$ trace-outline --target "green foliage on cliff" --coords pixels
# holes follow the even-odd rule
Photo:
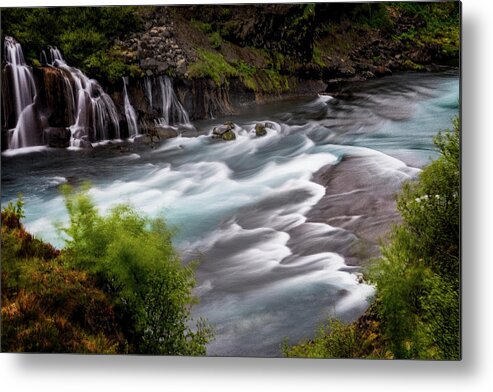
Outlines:
[[[329,324],[330,332],[322,331],[312,342],[303,342],[297,346],[285,348],[285,353],[289,356],[328,357],[364,357],[460,360],[460,155],[460,142],[459,123],[457,118],[454,122],[454,130],[439,134],[435,139],[435,143],[441,153],[440,157],[425,168],[417,181],[406,183],[398,200],[398,208],[403,222],[392,230],[390,243],[382,247],[382,256],[372,267],[369,275],[376,288],[376,296],[374,304],[366,315],[350,325]],[[351,349],[355,340],[360,342],[355,354]]]
[[[130,6],[120,7],[71,7],[49,8],[14,8],[2,9],[2,38],[6,35],[14,36],[21,44],[27,61],[31,62],[37,59],[42,50],[46,50],[50,46],[57,46],[69,64],[79,67],[90,75],[103,81],[113,82],[132,72],[112,47],[114,39],[123,37],[128,33],[139,29],[142,25],[142,21],[138,7]]]
[[[391,7],[398,11],[403,17],[418,19],[422,22],[417,24],[417,27],[408,30],[394,36],[395,40],[401,41],[410,48],[415,48],[430,47],[437,48],[441,56],[446,57],[458,57],[459,53],[460,39],[460,25],[459,2],[427,3],[400,2],[398,3],[392,3]]]
[[[133,353],[165,355],[205,355],[207,342],[213,337],[211,329],[202,319],[191,327],[190,308],[195,301],[191,294],[194,283],[194,265],[183,266],[171,243],[173,231],[168,228],[163,220],[144,217],[128,205],[115,206],[106,216],[100,214],[86,191],[76,193],[66,186],[63,190],[70,219],[69,225],[61,229],[67,245],[61,252],[32,237],[21,225],[22,205],[9,204],[2,212],[2,351]]]
[[[227,78],[238,76],[238,71],[230,64],[229,64],[219,52],[201,49],[197,49],[197,53],[199,60],[189,66],[188,73],[191,78],[210,78],[218,85],[224,84],[227,80]]]

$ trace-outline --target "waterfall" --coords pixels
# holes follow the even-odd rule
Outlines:
[[[175,93],[171,79],[166,76],[159,76],[159,84],[161,96],[161,116],[158,120],[158,125],[165,126],[177,124],[190,125],[188,114],[178,99]]]
[[[135,110],[131,104],[129,100],[127,89],[128,77],[123,77],[124,89],[124,109],[129,131],[129,136],[132,137],[136,136],[139,132],[138,133],[137,116]]]
[[[31,68],[26,65],[21,46],[14,38],[6,36],[4,42],[5,60],[10,70],[13,93],[13,97],[16,126],[10,135],[10,139],[8,146],[13,149],[35,145],[42,143],[42,135],[36,134],[31,135],[31,131],[38,128],[34,112],[33,104],[36,93],[36,89]]]
[[[158,119],[155,121],[158,126],[166,127],[174,125],[178,125],[191,126],[188,114],[179,100],[174,90],[172,80],[166,76],[158,76],[153,78],[145,77],[143,87],[146,98],[151,109],[156,111],[159,115]]]
[[[52,65],[57,65],[57,62],[61,63],[66,64],[58,48],[49,46],[49,49],[51,62],[49,63]]]
[[[39,57],[39,60],[41,64],[48,64],[48,61],[47,56],[45,50],[42,50]]]
[[[166,127],[176,125],[191,126],[188,114],[179,100],[174,90],[172,80],[166,76],[158,76],[154,77],[145,77],[143,85],[144,92],[150,108],[159,114],[159,118],[155,121],[158,126]]]
[[[152,84],[152,80],[151,78],[147,76],[144,80],[144,91],[150,107],[152,112],[153,104],[153,97]]]
[[[60,52],[56,47],[50,47],[50,54],[52,65],[68,72],[71,76],[75,83],[75,92],[72,93],[75,98],[76,105],[75,122],[70,128],[72,135],[72,145],[79,145],[78,140],[95,141],[113,138],[120,138],[119,118],[117,110],[109,95],[105,93],[102,88],[96,80],[90,79],[81,71],[77,68],[68,66]],[[113,131],[111,135],[110,130]]]
[[[31,69],[26,65],[22,50],[21,45],[11,37],[5,37],[5,61],[10,67],[12,75],[12,79],[14,90],[15,109],[17,118],[18,119],[24,108],[33,103],[33,99],[36,93],[36,91]]]

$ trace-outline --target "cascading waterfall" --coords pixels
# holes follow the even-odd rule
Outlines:
[[[62,56],[60,51],[55,47],[51,47],[50,45],[49,49],[51,62],[49,63],[54,66],[55,66],[57,61],[60,62],[64,64],[66,64],[64,59]]]
[[[66,139],[70,136],[70,145],[77,147],[90,146],[91,142],[121,138],[120,125],[121,118],[113,101],[97,81],[89,78],[80,70],[67,64],[59,50],[54,46],[40,52],[40,61],[45,65],[35,76],[40,78],[39,98],[35,99],[37,94],[33,71],[25,62],[21,46],[13,37],[6,37],[4,46],[5,52],[7,82],[9,94],[12,100],[7,107],[9,128],[8,139],[8,149],[14,149],[31,146],[58,143],[56,135],[63,135],[63,128],[71,130]],[[158,127],[191,127],[189,116],[176,94],[171,79],[165,75],[144,78],[143,85],[146,98],[156,117],[155,122]],[[128,78],[123,78],[124,112],[129,132],[128,136],[133,137],[139,134],[137,114],[131,102],[128,90]],[[50,100],[47,107],[45,100]],[[64,103],[61,107],[60,100]]]
[[[15,129],[11,133],[9,143],[9,148],[13,149],[40,144],[39,143],[42,136],[38,132],[34,133],[29,131],[32,129],[37,129],[35,110],[33,106],[34,98],[36,94],[36,89],[31,68],[26,65],[21,46],[13,37],[5,37],[4,45],[5,53],[5,60],[11,72],[11,77],[13,90],[16,125]]]
[[[153,79],[146,77],[144,81],[144,91],[150,107],[159,112],[160,117],[155,121],[158,126],[166,127],[174,125],[180,125],[189,126],[191,125],[188,114],[179,100],[174,90],[172,80],[167,76],[160,76]],[[157,87],[157,92],[153,91],[155,87]]]
[[[171,79],[166,76],[160,76],[159,82],[162,100],[162,117],[158,121],[159,125],[168,126],[174,124],[179,124],[190,125],[188,114],[176,96]]]
[[[131,104],[128,95],[127,89],[128,81],[128,77],[123,77],[124,89],[124,109],[129,131],[129,136],[132,137],[136,136],[139,133],[137,121],[137,115],[134,108]]]
[[[14,91],[15,108],[17,119],[21,116],[20,115],[24,108],[33,103],[33,99],[36,93],[35,85],[31,69],[27,66],[25,62],[21,45],[15,41],[12,37],[5,37],[5,58],[6,62],[11,68]]]
[[[68,72],[74,80],[76,93],[73,94],[76,98],[76,121],[70,128],[72,135],[72,146],[79,146],[82,140],[90,141],[106,140],[112,138],[120,138],[119,118],[116,107],[110,97],[104,91],[96,80],[90,79],[77,68],[68,66],[57,48],[53,47],[50,50],[50,56],[52,60],[52,65]],[[113,131],[112,136],[109,130]]]
[[[65,126],[69,128],[71,133],[71,146],[83,146],[95,141],[120,138],[120,117],[113,101],[97,81],[89,78],[80,70],[67,64],[59,50],[55,47],[50,47],[48,51],[42,51],[40,58],[43,64],[61,70],[56,77],[61,78],[62,88],[55,93],[64,95],[66,106],[65,110],[69,121]],[[32,70],[25,62],[21,46],[13,37],[5,37],[4,44],[6,81],[11,101],[9,108],[11,128],[15,123],[15,128],[8,131],[8,148],[13,149],[46,144],[48,139],[45,134],[50,126],[48,119],[52,113],[46,113],[45,102],[37,102],[36,98],[37,92]],[[127,112],[126,104],[126,115],[130,122],[129,127],[131,134],[135,135],[137,131],[135,111],[130,110],[130,120]],[[58,124],[53,127],[63,128],[64,124]],[[41,90],[40,100],[46,93]],[[43,75],[50,75],[44,68]]]
[[[153,106],[153,102],[152,87],[152,79],[149,77],[145,77],[144,82],[144,91],[150,107],[152,110]]]

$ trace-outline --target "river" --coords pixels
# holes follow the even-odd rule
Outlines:
[[[87,180],[92,184],[91,195],[103,211],[120,202],[129,202],[142,211],[153,216],[160,214],[179,231],[174,241],[186,261],[199,260],[195,293],[201,302],[193,307],[193,316],[206,318],[215,328],[215,340],[208,345],[208,355],[243,356],[278,356],[285,336],[292,343],[312,336],[319,323],[334,315],[348,322],[363,314],[373,294],[373,288],[359,280],[356,273],[369,257],[375,254],[375,242],[397,218],[393,199],[402,182],[415,177],[422,166],[437,156],[432,137],[440,130],[451,127],[453,116],[458,115],[459,75],[454,70],[440,73],[395,75],[354,85],[339,99],[326,96],[300,98],[250,106],[237,115],[195,122],[196,132],[164,141],[154,148],[139,143],[121,142],[102,143],[91,150],[38,147],[8,151],[2,153],[2,205],[22,194],[26,203],[25,224],[30,232],[58,246],[63,245],[53,223],[67,221],[67,214],[57,187],[62,183],[79,184]],[[230,142],[214,141],[209,135],[213,127],[226,121],[237,123],[237,140]],[[253,130],[257,122],[268,122],[267,136],[256,137]]]

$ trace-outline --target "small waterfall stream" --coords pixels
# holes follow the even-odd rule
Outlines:
[[[5,57],[6,63],[10,66],[12,73],[12,77],[14,89],[14,95],[15,107],[17,118],[19,118],[24,108],[33,103],[33,99],[36,93],[35,85],[31,69],[27,66],[25,62],[21,45],[15,41],[12,37],[5,37]]]
[[[123,113],[119,113],[113,101],[96,80],[90,78],[79,69],[68,65],[58,48],[50,47],[40,53],[40,58],[44,66],[35,72],[25,62],[21,46],[13,37],[6,37],[4,44],[8,89],[11,101],[9,119],[8,148],[13,149],[50,144],[52,135],[63,134],[63,128],[68,129],[66,142],[75,147],[88,147],[94,142],[125,137],[134,137],[140,133],[137,112],[132,104],[128,89],[129,78],[123,77]],[[154,122],[159,127],[192,127],[188,114],[175,92],[172,79],[164,75],[144,78],[141,85],[148,104],[154,116]],[[120,121],[124,118],[128,126],[128,134],[120,129]],[[35,82],[35,77],[41,79],[38,93]],[[44,100],[50,101],[48,106]],[[54,112],[57,117],[53,120]]]
[[[159,117],[156,121],[156,124],[163,127],[178,125],[190,126],[191,124],[188,114],[179,100],[174,90],[172,80],[167,76],[162,75],[154,78],[146,77],[144,81],[144,88],[146,97],[151,108],[155,109],[159,113]]]
[[[67,65],[60,52],[57,48],[50,48],[50,55],[53,62],[53,66],[60,68],[68,72],[72,77],[75,83],[75,91],[72,95],[77,96],[76,102],[77,102],[75,115],[76,121],[70,128],[72,135],[72,145],[78,146],[81,140],[92,141],[106,140],[112,138],[120,138],[119,116],[116,107],[109,95],[107,95],[97,81],[89,78],[81,71],[74,67]]]
[[[59,50],[55,47],[50,47],[48,51],[42,51],[41,56],[43,63],[47,65],[42,70],[43,77],[49,74],[48,69],[56,69],[58,73],[56,77],[60,80],[63,87],[53,93],[57,95],[63,94],[63,98],[66,105],[65,112],[70,120],[65,126],[71,131],[71,146],[83,146],[96,141],[112,139],[120,139],[120,117],[113,101],[97,81],[89,78],[80,70],[67,64]],[[34,79],[33,70],[25,62],[21,45],[13,37],[6,37],[4,41],[4,48],[6,67],[6,82],[10,85],[11,114],[15,128],[9,130],[8,137],[8,149],[15,149],[47,144],[47,138],[45,134],[51,126],[48,122],[51,112],[46,112],[45,103],[41,95],[38,103],[35,99],[38,93]],[[137,131],[135,110],[128,126],[133,136]],[[42,95],[47,93],[40,86]]]
[[[29,131],[37,128],[33,104],[36,90],[31,68],[27,66],[25,62],[21,45],[11,37],[5,37],[4,47],[5,51],[5,60],[11,71],[11,77],[13,89],[13,97],[15,114],[17,123],[15,129],[10,133],[9,148],[18,148],[30,146],[38,144],[40,136]]]
[[[128,77],[123,77],[124,89],[124,109],[129,131],[129,137],[133,137],[140,133],[139,132],[137,121],[137,115],[134,108],[131,104],[128,95],[127,87],[128,83]]]

